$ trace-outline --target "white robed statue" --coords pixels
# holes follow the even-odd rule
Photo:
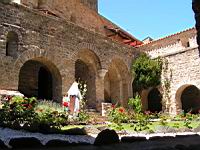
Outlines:
[[[70,105],[69,109],[71,114],[74,115],[74,114],[78,114],[78,113],[80,109],[80,101],[82,98],[81,93],[78,87],[78,83],[75,81],[71,86],[67,93],[68,93],[68,94],[70,101]]]

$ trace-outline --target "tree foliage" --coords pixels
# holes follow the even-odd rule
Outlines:
[[[132,64],[132,68],[131,70],[134,77],[134,81],[133,84],[135,88],[139,91],[143,90],[141,89],[146,89],[150,87],[154,87],[160,84],[161,82],[162,64],[162,62],[160,58],[154,59],[150,59],[150,57],[146,54],[142,53],[138,58],[134,60]]]

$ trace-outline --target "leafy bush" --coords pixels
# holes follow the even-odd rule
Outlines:
[[[87,123],[87,120],[88,122],[90,118],[89,114],[84,111],[80,111],[78,115],[78,121],[82,123]]]
[[[172,127],[174,128],[178,128],[176,129],[180,128],[180,123],[176,122],[177,123],[174,123]]]
[[[113,123],[116,125],[114,125],[115,129],[119,130],[123,130],[124,129],[122,123],[127,123],[129,120],[128,114],[124,108],[122,107],[115,107],[115,106],[114,104],[108,115],[108,119]]]
[[[32,120],[35,115],[34,108],[37,102],[38,101],[34,98],[25,98],[17,96],[15,96],[11,98],[4,102],[1,110],[0,113],[1,122],[5,123],[6,124],[11,124],[13,122],[20,124],[23,124],[24,122],[28,122]]]
[[[138,91],[141,91],[142,89],[146,89],[150,87],[154,87],[160,84],[161,82],[162,64],[161,60],[159,58],[154,60],[150,59],[151,58],[147,56],[147,54],[142,53],[138,58],[134,60],[132,64],[132,68],[131,70],[134,77],[134,81],[133,83],[135,87]]]
[[[58,128],[60,128],[62,125],[67,124],[68,116],[60,104],[52,101],[43,100],[45,101],[39,101],[35,108],[35,112],[36,112],[38,116],[37,115],[36,121],[38,121],[38,123],[42,123],[47,125],[51,127]]]
[[[1,108],[0,111],[0,121],[1,125],[13,128],[13,125],[17,127],[17,129],[21,128],[22,126],[26,126],[26,130],[32,128],[34,123],[34,127],[38,127],[43,125],[43,127],[48,128],[60,128],[62,125],[67,123],[68,115],[64,113],[61,106],[60,105],[53,102],[48,102],[46,101],[37,103],[39,102],[33,97],[34,98],[29,98],[23,97],[15,96],[3,102],[2,110]]]
[[[130,98],[128,102],[129,107],[134,110],[135,113],[141,113],[142,109],[141,97],[137,94],[135,97],[136,98]]]
[[[130,98],[128,102],[129,107],[135,112],[132,114],[130,114],[130,116],[133,122],[132,123],[131,127],[134,127],[134,130],[137,131],[141,131],[149,129],[150,122],[149,119],[150,116],[148,112],[147,114],[142,113],[142,107],[141,98],[138,94],[134,97],[136,98]]]
[[[193,119],[193,115],[189,113],[187,113],[184,120],[184,126],[190,129],[192,129],[192,128],[191,124]]]
[[[137,115],[136,113],[134,117],[135,117],[134,123],[130,126],[134,127],[135,132],[136,131],[140,131],[147,130],[149,129],[149,125],[151,125],[150,121],[149,120],[149,116],[142,113],[137,113]]]
[[[87,123],[89,121],[90,117],[87,111],[86,110],[86,105],[87,101],[86,98],[87,88],[87,84],[84,82],[79,80],[78,83],[79,88],[81,93],[82,99],[80,99],[80,110],[78,114],[78,118],[77,121],[83,123]]]
[[[58,103],[51,101],[46,100],[42,100],[40,101],[39,101],[35,108],[35,110],[38,114],[39,113],[45,112],[52,111],[50,112],[55,111],[62,113],[64,112],[64,110],[60,103]]]
[[[162,126],[168,126],[169,119],[170,121],[171,119],[171,118],[169,114],[166,114],[162,113],[164,114],[159,114],[159,118],[160,118],[159,124]]]
[[[56,111],[46,111],[42,113],[37,115],[37,119],[36,117],[34,121],[38,123],[39,124],[43,124],[50,127],[51,128],[60,128],[67,123],[68,116],[64,113],[60,113]]]
[[[128,117],[127,113],[123,107],[121,107],[115,108],[115,107],[111,109],[108,115],[109,120],[114,123],[119,124],[128,122]]]

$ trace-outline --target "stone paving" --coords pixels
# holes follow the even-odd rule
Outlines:
[[[164,149],[175,149],[175,147],[181,147],[188,148],[192,146],[195,146],[200,145],[200,132],[195,133],[193,132],[185,132],[183,133],[165,133],[143,134],[135,134],[119,135],[119,137],[121,141],[121,143],[116,145],[107,145],[99,147],[95,147],[95,149],[101,148],[104,149],[116,148],[119,149],[125,149],[129,148],[137,150],[152,150],[156,148]],[[20,138],[25,137],[29,138],[32,137],[38,139],[44,145],[50,141],[52,140],[56,140],[67,141],[69,144],[69,148],[71,142],[71,146],[75,143],[84,143],[92,146],[81,146],[72,147],[72,149],[79,149],[79,148],[83,149],[85,148],[93,150],[94,149],[93,144],[97,135],[98,134],[82,135],[71,135],[51,134],[31,133],[23,131],[19,131],[6,128],[0,128],[0,140],[1,140],[10,148],[11,148],[9,144],[10,140],[16,138]]]

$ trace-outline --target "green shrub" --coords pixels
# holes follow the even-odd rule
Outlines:
[[[117,130],[123,130],[124,128],[122,124],[123,123],[128,123],[129,121],[128,113],[126,111],[123,107],[117,107],[113,106],[113,107],[110,111],[108,115],[109,122],[110,120],[113,124],[114,122],[114,128]]]
[[[64,110],[60,103],[55,102],[47,100],[43,100],[39,101],[35,108],[35,111],[38,113],[46,112],[51,111],[52,112],[53,111],[62,112],[60,113],[64,112]]]
[[[61,105],[53,102],[42,101],[44,102],[38,102],[35,97],[31,98],[30,98],[15,96],[5,101],[4,102],[2,107],[0,110],[0,121],[1,125],[9,127],[15,127],[20,128],[20,126],[26,125],[26,129],[31,128],[33,125],[36,126],[42,125],[49,128],[60,128],[62,125],[67,123],[68,119],[68,115],[63,111]]]
[[[37,114],[37,116],[34,121],[37,122],[39,123],[37,124],[44,124],[50,127],[56,128],[60,128],[63,126],[61,125],[66,125],[68,122],[68,113],[67,115],[60,103],[55,102],[46,100],[43,101],[39,101],[34,110]]]
[[[87,99],[86,101],[87,86],[86,82],[79,80],[78,83],[79,88],[81,93],[82,99],[80,99],[80,112],[79,110],[77,121],[81,123],[87,123],[90,119],[90,117],[87,111],[86,112],[86,107]]]
[[[172,118],[167,114],[160,114],[159,117],[160,119],[159,124],[162,126],[168,126],[168,120]]]
[[[85,111],[80,111],[78,114],[78,122],[85,123],[87,123],[88,122],[90,118],[89,114]]]
[[[130,126],[134,127],[135,132],[136,131],[140,131],[147,130],[149,129],[149,125],[151,125],[150,121],[149,120],[149,116],[142,113],[136,113],[134,117],[135,118],[133,124]]]
[[[147,54],[142,53],[138,58],[134,60],[132,64],[132,68],[131,70],[134,77],[134,79],[133,83],[138,92],[139,91],[143,90],[141,89],[146,89],[150,87],[154,87],[160,84],[161,82],[162,64],[161,60],[159,58],[157,59],[152,60]]]
[[[180,128],[181,124],[180,126],[180,123],[176,122],[177,123],[174,123],[172,127],[177,128],[177,129]]]
[[[109,120],[114,123],[119,124],[128,122],[129,118],[128,120],[128,116],[126,111],[123,107],[119,107],[117,108],[112,108],[109,113],[108,116]]]
[[[131,98],[128,100],[128,104],[130,108],[134,110],[135,113],[141,113],[142,111],[142,107],[141,98],[138,94],[134,97],[136,98]]]
[[[37,118],[35,118],[34,122],[37,122],[39,124],[43,124],[47,125],[52,128],[61,128],[62,126],[67,124],[68,117],[69,116],[64,113],[60,113],[56,111],[46,111],[37,115]]]
[[[0,112],[1,121],[5,123],[6,124],[12,124],[14,122],[19,124],[23,124],[24,122],[28,122],[32,120],[35,115],[34,108],[37,102],[38,101],[34,98],[25,98],[17,96],[15,96],[9,99],[9,100],[4,102],[2,108]]]
[[[130,114],[130,118],[131,116],[132,122],[131,127],[134,127],[134,130],[137,131],[141,131],[149,129],[150,122],[149,119],[150,115],[148,113],[147,115],[142,112],[142,107],[141,98],[138,94],[134,97],[136,98],[130,98],[128,102],[129,107],[135,112],[132,114]]]
[[[187,128],[192,129],[192,125],[191,124],[193,119],[193,115],[189,113],[187,113],[184,120],[184,126]]]

